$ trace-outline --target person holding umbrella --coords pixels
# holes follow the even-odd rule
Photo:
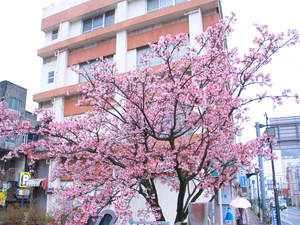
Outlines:
[[[236,208],[235,212],[237,225],[250,225],[250,219],[249,214],[247,208],[251,207],[251,203],[247,200],[243,198],[236,198],[234,199],[233,199],[229,205],[230,205]]]

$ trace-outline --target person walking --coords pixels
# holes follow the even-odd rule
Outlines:
[[[235,215],[236,213],[236,219],[237,225],[250,225],[250,217],[247,209],[245,208],[236,208]]]

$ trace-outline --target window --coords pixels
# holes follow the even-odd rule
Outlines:
[[[15,98],[12,98],[12,96],[9,100],[9,106],[8,108],[13,110],[20,111],[21,103],[21,101]]]
[[[152,51],[150,46],[145,46],[137,49],[137,69],[139,69],[144,65],[140,60],[144,53]],[[172,60],[179,60],[186,52],[187,54],[186,46],[181,46],[179,52],[178,50],[174,50],[172,54],[173,56]],[[149,60],[146,64],[146,66],[150,67],[155,66],[162,64],[162,59],[161,59],[158,57],[150,58],[148,55],[147,58]],[[170,45],[168,49],[170,51],[172,51],[174,47]]]
[[[53,32],[52,30],[52,40],[54,40],[58,38],[58,30],[54,30]]]
[[[148,13],[161,9],[168,7],[185,2],[188,0],[147,0],[147,11]]]
[[[83,33],[91,32],[91,31],[99,29],[110,25],[114,24],[115,15],[115,11],[113,10],[101,14],[84,20],[83,21]]]
[[[51,83],[55,82],[54,81],[54,71],[52,71],[48,73],[48,84]]]
[[[273,190],[274,188],[273,184],[273,180],[267,180],[267,189],[269,190]]]
[[[137,49],[137,69],[140,69],[144,64],[140,61],[142,60],[140,60],[144,53],[145,54],[146,52],[150,52],[151,50],[150,46],[143,46],[145,47],[141,47]],[[148,62],[147,61],[146,66],[150,67],[154,66],[162,64],[161,63],[161,59],[157,57],[151,58],[147,56]]]
[[[15,144],[16,142],[17,135],[13,135],[15,136],[12,136],[6,139],[5,142]]]
[[[23,136],[23,143],[27,143],[34,142],[38,141],[38,135],[34,134],[28,134],[25,136]]]
[[[80,69],[84,70],[84,74],[86,75],[79,75],[79,83],[81,83],[89,81],[92,78],[89,75],[91,69],[93,69],[93,65],[94,65],[99,62],[97,59],[93,59],[95,60],[91,60],[91,61],[80,64]],[[113,63],[114,60],[113,55],[109,55],[109,56],[102,57],[105,59],[110,63]]]

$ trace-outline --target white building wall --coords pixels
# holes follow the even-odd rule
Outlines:
[[[44,8],[43,11],[43,18],[50,16],[54,14],[62,11],[75,6],[83,3],[88,1],[90,0],[62,0],[60,1],[55,3]]]
[[[70,23],[69,38],[71,38],[79,35],[82,34],[82,20],[76,20],[78,21],[73,21]]]
[[[56,54],[57,55],[56,68],[55,73],[56,71],[56,79],[54,80],[55,86],[56,88],[60,88],[66,86],[65,83],[66,72],[67,66],[68,54],[68,50],[66,49],[62,49],[64,50],[58,50]]]
[[[55,120],[61,122],[65,121],[64,120],[64,104],[65,102],[64,97],[56,97],[52,99],[53,109],[53,110],[55,113]]]
[[[128,3],[128,19],[129,19],[140,16],[146,14],[146,1],[144,0],[135,0],[137,1],[132,1]]]
[[[117,8],[115,10],[115,23],[121,22],[127,20],[128,6],[128,2],[126,1],[122,1],[117,4]]]
[[[137,53],[136,49],[132,49],[134,50],[131,50],[127,52],[127,56],[126,60],[123,61],[126,61],[126,71],[129,72],[127,71],[132,71],[137,69]]]
[[[56,61],[52,61],[54,62],[47,63],[42,66],[42,72],[40,84],[40,91],[42,92],[54,89],[55,87],[55,83],[54,83],[57,78],[57,74],[55,72],[54,75],[54,82],[49,84],[48,83],[48,73],[52,71],[56,71]]]
[[[77,74],[73,71],[71,67],[68,67],[65,72],[65,85],[68,86],[79,83],[79,79],[78,74]]]
[[[199,49],[201,47],[196,45],[195,36],[198,35],[203,32],[203,29],[202,14],[200,9],[194,11],[188,12],[189,22],[190,41],[190,46],[195,47]]]
[[[125,29],[124,31],[118,32],[116,36],[116,49],[115,62],[117,63],[117,67],[120,74],[121,73],[127,72],[126,67],[127,61],[129,60],[125,60],[123,59],[127,59],[127,33]]]
[[[56,38],[60,41],[61,41],[65,40],[69,38],[70,28],[70,22],[68,21],[61,23],[59,29],[58,34],[58,38]]]
[[[60,40],[60,30],[58,33],[58,38],[54,40],[52,40],[52,30],[50,31],[45,33],[44,46],[48,46],[56,43],[60,41],[59,38]],[[54,28],[53,30],[55,30]]]

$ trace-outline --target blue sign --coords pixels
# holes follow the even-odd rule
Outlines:
[[[272,209],[272,221],[273,223],[271,224],[276,225],[278,224],[277,221],[277,216],[276,209]]]
[[[240,186],[243,187],[247,187],[247,177],[245,176],[240,176]]]

